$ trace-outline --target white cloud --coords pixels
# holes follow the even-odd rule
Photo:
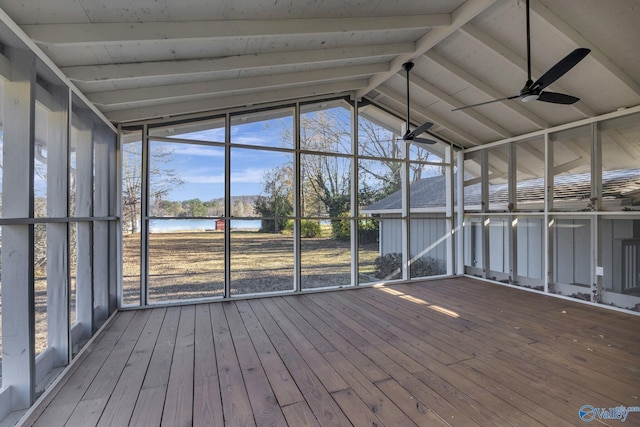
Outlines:
[[[224,149],[220,147],[212,147],[197,145],[186,144],[182,144],[177,148],[172,148],[174,154],[183,155],[195,156],[202,157],[224,157]]]
[[[262,183],[264,174],[266,169],[249,168],[241,172],[233,173],[231,176],[231,183],[255,183],[260,184]],[[181,177],[185,182],[199,184],[224,184],[224,174],[207,175],[205,171],[199,173],[192,171],[191,175],[184,175]]]
[[[232,142],[235,144],[239,144],[259,146],[273,146],[273,138],[261,136],[247,135],[240,135],[232,137]]]

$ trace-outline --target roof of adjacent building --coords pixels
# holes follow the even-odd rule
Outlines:
[[[621,205],[633,205],[640,201],[640,169],[627,169],[623,170],[603,171],[602,178],[602,192],[604,201],[616,201]],[[410,185],[410,209],[415,210],[436,210],[444,208],[446,204],[446,196],[445,175],[440,175],[422,179]],[[589,172],[579,174],[559,175],[554,178],[554,200],[563,202],[582,201],[589,202],[591,197],[591,181]],[[540,203],[544,201],[544,191],[545,187],[543,177],[518,182],[516,191],[518,203],[523,204]],[[398,211],[402,208],[401,191],[398,191],[362,210],[367,213]],[[489,184],[489,204],[508,205],[508,183]],[[465,206],[479,206],[482,200],[480,182],[464,187]],[[456,199],[454,194],[454,204]]]

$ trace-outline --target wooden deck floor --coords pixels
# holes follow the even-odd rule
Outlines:
[[[640,318],[468,279],[448,279],[417,284],[305,295],[121,312],[95,342],[82,362],[35,412],[28,424],[40,426],[190,426],[412,426],[570,426],[581,425],[577,410],[586,403],[595,407],[640,406]],[[625,425],[640,425],[640,413],[631,413]]]

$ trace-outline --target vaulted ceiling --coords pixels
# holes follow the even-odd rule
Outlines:
[[[527,79],[525,2],[521,0],[273,0],[25,0],[0,0],[1,18],[13,20],[109,120],[118,123],[204,111],[249,106],[321,96],[346,95],[370,99],[405,117],[406,82],[402,64],[411,59],[416,65],[411,74],[411,114],[414,122],[432,121],[434,133],[465,148],[640,104],[640,0],[531,0],[531,32],[532,74],[534,80],[576,47],[590,48],[592,53],[548,89],[577,96],[582,100],[571,106],[513,100],[453,112],[456,107],[517,94]]]

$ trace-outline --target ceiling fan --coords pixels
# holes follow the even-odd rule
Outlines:
[[[542,90],[557,80],[570,70],[589,54],[590,49],[584,48],[577,48],[553,66],[538,79],[534,82],[531,77],[531,59],[530,36],[530,13],[529,0],[526,0],[526,26],[527,48],[527,63],[528,79],[524,86],[517,95],[507,97],[475,104],[454,109],[451,111],[456,111],[488,104],[501,101],[519,98],[524,102],[540,101],[557,104],[571,105],[580,99],[570,95],[553,92],[544,91]]]
[[[407,104],[406,133],[402,137],[402,141],[411,142],[422,144],[435,144],[437,141],[419,137],[423,133],[433,126],[433,123],[427,122],[418,127],[412,131],[410,131],[410,93],[409,86],[410,88],[409,73],[414,66],[414,63],[409,61],[403,64],[403,68],[406,72]]]

